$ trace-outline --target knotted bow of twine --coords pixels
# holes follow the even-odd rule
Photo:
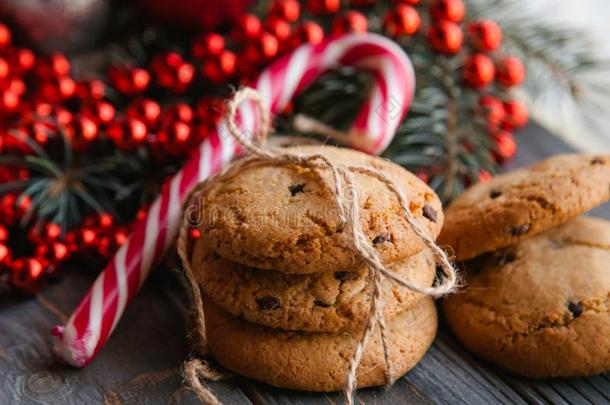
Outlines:
[[[381,172],[370,167],[358,166],[348,166],[332,162],[322,154],[314,154],[304,155],[280,149],[260,147],[260,141],[267,137],[270,126],[270,112],[265,108],[261,95],[252,88],[244,88],[236,92],[228,107],[228,126],[231,134],[249,154],[242,159],[232,164],[222,173],[213,177],[214,182],[230,176],[254,163],[267,162],[284,165],[295,165],[316,170],[329,170],[332,175],[331,184],[325,184],[333,194],[339,212],[341,223],[346,231],[347,241],[369,270],[368,276],[372,285],[371,305],[366,324],[360,340],[350,361],[344,389],[347,404],[353,404],[353,394],[357,384],[357,368],[376,325],[379,326],[384,355],[386,383],[390,386],[393,382],[393,372],[388,349],[389,342],[387,329],[383,313],[382,278],[386,278],[415,292],[437,297],[450,293],[457,284],[457,274],[446,254],[424,230],[410,212],[408,203],[402,192],[391,179]],[[433,254],[438,265],[442,268],[443,274],[434,287],[421,287],[399,277],[386,268],[378,254],[364,233],[360,223],[358,199],[353,182],[352,173],[358,173],[373,177],[382,182],[398,199],[405,219],[418,237],[422,239],[427,247]],[[185,217],[186,224],[181,228],[178,250],[186,271],[193,303],[197,337],[200,345],[204,352],[206,347],[205,320],[202,304],[202,295],[192,270],[187,249],[187,237],[188,221]],[[184,370],[185,379],[203,402],[216,404],[220,403],[211,392],[200,380],[217,380],[223,377],[222,373],[214,369],[202,360],[196,359],[186,363]],[[259,107],[261,114],[261,132],[251,139],[244,135],[235,122],[238,106],[246,100],[253,100]],[[211,178],[194,189],[186,204],[202,192],[204,186]]]

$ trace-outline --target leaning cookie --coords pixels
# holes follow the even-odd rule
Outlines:
[[[478,258],[467,264],[467,291],[448,297],[444,303],[444,314],[451,328],[466,347],[483,358],[521,375],[539,377],[585,376],[610,370],[610,221],[582,217],[497,252]]]
[[[293,165],[262,162],[246,168],[229,178],[207,184],[203,193],[202,238],[221,256],[229,260],[261,269],[269,269],[296,274],[360,269],[364,264],[350,246],[348,232],[340,218],[335,196],[330,170],[313,170]],[[382,181],[370,175],[352,172],[354,188],[350,193],[358,198],[361,223],[364,233],[385,263],[401,260],[424,249],[425,245],[407,223],[397,198]],[[443,223],[443,213],[439,198],[430,188],[413,174],[389,161],[352,150],[325,146],[302,146],[285,149],[289,152],[305,155],[322,155],[335,163],[368,167],[382,173],[395,183],[407,199],[411,213],[431,239],[436,239]]]
[[[222,366],[234,372],[277,387],[322,392],[339,390],[343,388],[350,360],[360,339],[360,334],[313,332],[290,332],[251,323],[232,316],[212,302],[208,297],[204,297],[204,310],[206,318],[207,343],[209,352]],[[393,367],[393,378],[399,378],[418,363],[433,341],[437,327],[437,316],[434,301],[426,296],[411,310],[403,313],[388,323],[389,359]],[[358,387],[380,386],[385,384],[385,363],[380,335],[377,329],[367,346],[357,371]]]
[[[203,291],[228,312],[252,322],[288,330],[337,332],[342,331],[360,331],[364,328],[370,309],[371,286],[367,270],[326,272],[307,274],[287,274],[271,270],[258,270],[224,259],[217,255],[200,238],[194,246],[191,263],[195,276]],[[400,277],[422,287],[431,287],[435,276],[435,264],[430,250],[426,250],[389,267]],[[423,296],[388,280],[383,280],[384,316],[390,320],[416,304]]]
[[[470,188],[455,200],[445,211],[445,224],[438,239],[438,243],[451,246],[460,259],[465,260],[496,249],[507,246],[576,217],[581,214],[610,199],[610,156],[572,154],[555,156],[529,167],[494,177],[489,181]]]

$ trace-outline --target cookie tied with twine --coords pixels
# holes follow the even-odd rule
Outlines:
[[[387,330],[383,313],[382,280],[386,278],[415,292],[435,297],[439,297],[453,291],[458,281],[457,273],[446,254],[424,230],[409,210],[409,203],[397,185],[383,173],[370,167],[336,164],[321,154],[302,154],[275,148],[263,148],[260,143],[267,138],[271,120],[270,114],[258,92],[250,88],[244,88],[236,92],[228,107],[227,125],[232,136],[249,154],[230,165],[221,173],[196,186],[184,205],[186,214],[200,208],[195,202],[202,194],[206,185],[210,182],[221,181],[250,166],[264,162],[269,162],[280,165],[294,165],[313,170],[328,170],[331,174],[331,181],[325,185],[333,195],[345,236],[345,242],[367,267],[371,286],[371,305],[362,335],[350,361],[344,388],[346,403],[352,404],[357,383],[356,372],[364,352],[376,326],[379,326],[384,355],[386,383],[392,385],[392,365],[389,358]],[[375,178],[387,187],[397,198],[406,222],[431,252],[442,271],[436,284],[431,287],[421,287],[399,277],[385,266],[376,250],[366,236],[361,226],[358,199],[353,179],[354,172]],[[200,354],[206,354],[206,326],[202,303],[203,297],[190,264],[188,240],[189,216],[185,215],[178,242],[178,252],[184,265],[193,306],[194,327],[193,332]],[[212,381],[224,378],[224,373],[211,367],[203,360],[196,359],[186,362],[183,373],[186,381],[202,401],[215,404],[220,402],[204,384],[205,380]],[[261,132],[252,140],[240,131],[235,121],[239,104],[248,100],[254,101],[260,110]]]

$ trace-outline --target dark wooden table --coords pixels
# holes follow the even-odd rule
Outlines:
[[[59,322],[63,323],[95,277],[87,268],[70,273],[58,283],[50,286],[35,298],[18,300],[0,300],[0,404],[23,403],[65,404],[198,403],[193,394],[181,387],[180,366],[187,354],[185,321],[188,303],[180,282],[179,270],[155,271],[127,311],[110,340],[92,364],[82,370],[56,364],[50,350],[50,327]],[[389,390],[371,389],[360,391],[357,398],[366,403],[400,404],[461,403],[467,404],[534,403],[578,404],[585,403],[606,404],[610,402],[610,374],[578,379],[544,380],[523,379],[505,373],[474,358],[464,350],[441,323],[440,332],[431,348],[421,362]],[[342,395],[304,393],[274,388],[245,379],[238,378],[230,381],[211,384],[216,395],[226,404],[271,403],[342,403]],[[519,135],[519,154],[513,166],[529,163],[550,155],[570,150],[567,146],[538,127],[531,125]],[[590,213],[610,218],[610,204]]]

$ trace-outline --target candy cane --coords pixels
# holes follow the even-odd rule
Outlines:
[[[194,186],[219,170],[238,153],[239,149],[230,137],[225,121],[221,121],[215,130],[209,134],[183,168],[170,180],[169,185],[153,203],[146,218],[136,223],[128,241],[119,248],[112,260],[99,276],[69,319],[66,325],[54,327],[52,333],[55,338],[54,351],[61,359],[76,367],[82,367],[89,363],[103,346],[114,329],[126,307],[135,296],[151,270],[160,260],[174,240],[180,223],[181,206],[189,192]],[[358,114],[344,141],[348,145],[370,153],[379,153],[389,144],[411,101],[414,89],[414,73],[409,60],[400,47],[386,38],[373,34],[351,34],[315,45],[304,45],[275,62],[262,72],[254,86],[263,97],[266,105],[273,115],[283,111],[290,101],[328,69],[347,66],[370,72],[375,78],[371,93]],[[245,102],[239,107],[240,125],[243,133],[257,134],[259,122],[258,111],[252,102]]]

